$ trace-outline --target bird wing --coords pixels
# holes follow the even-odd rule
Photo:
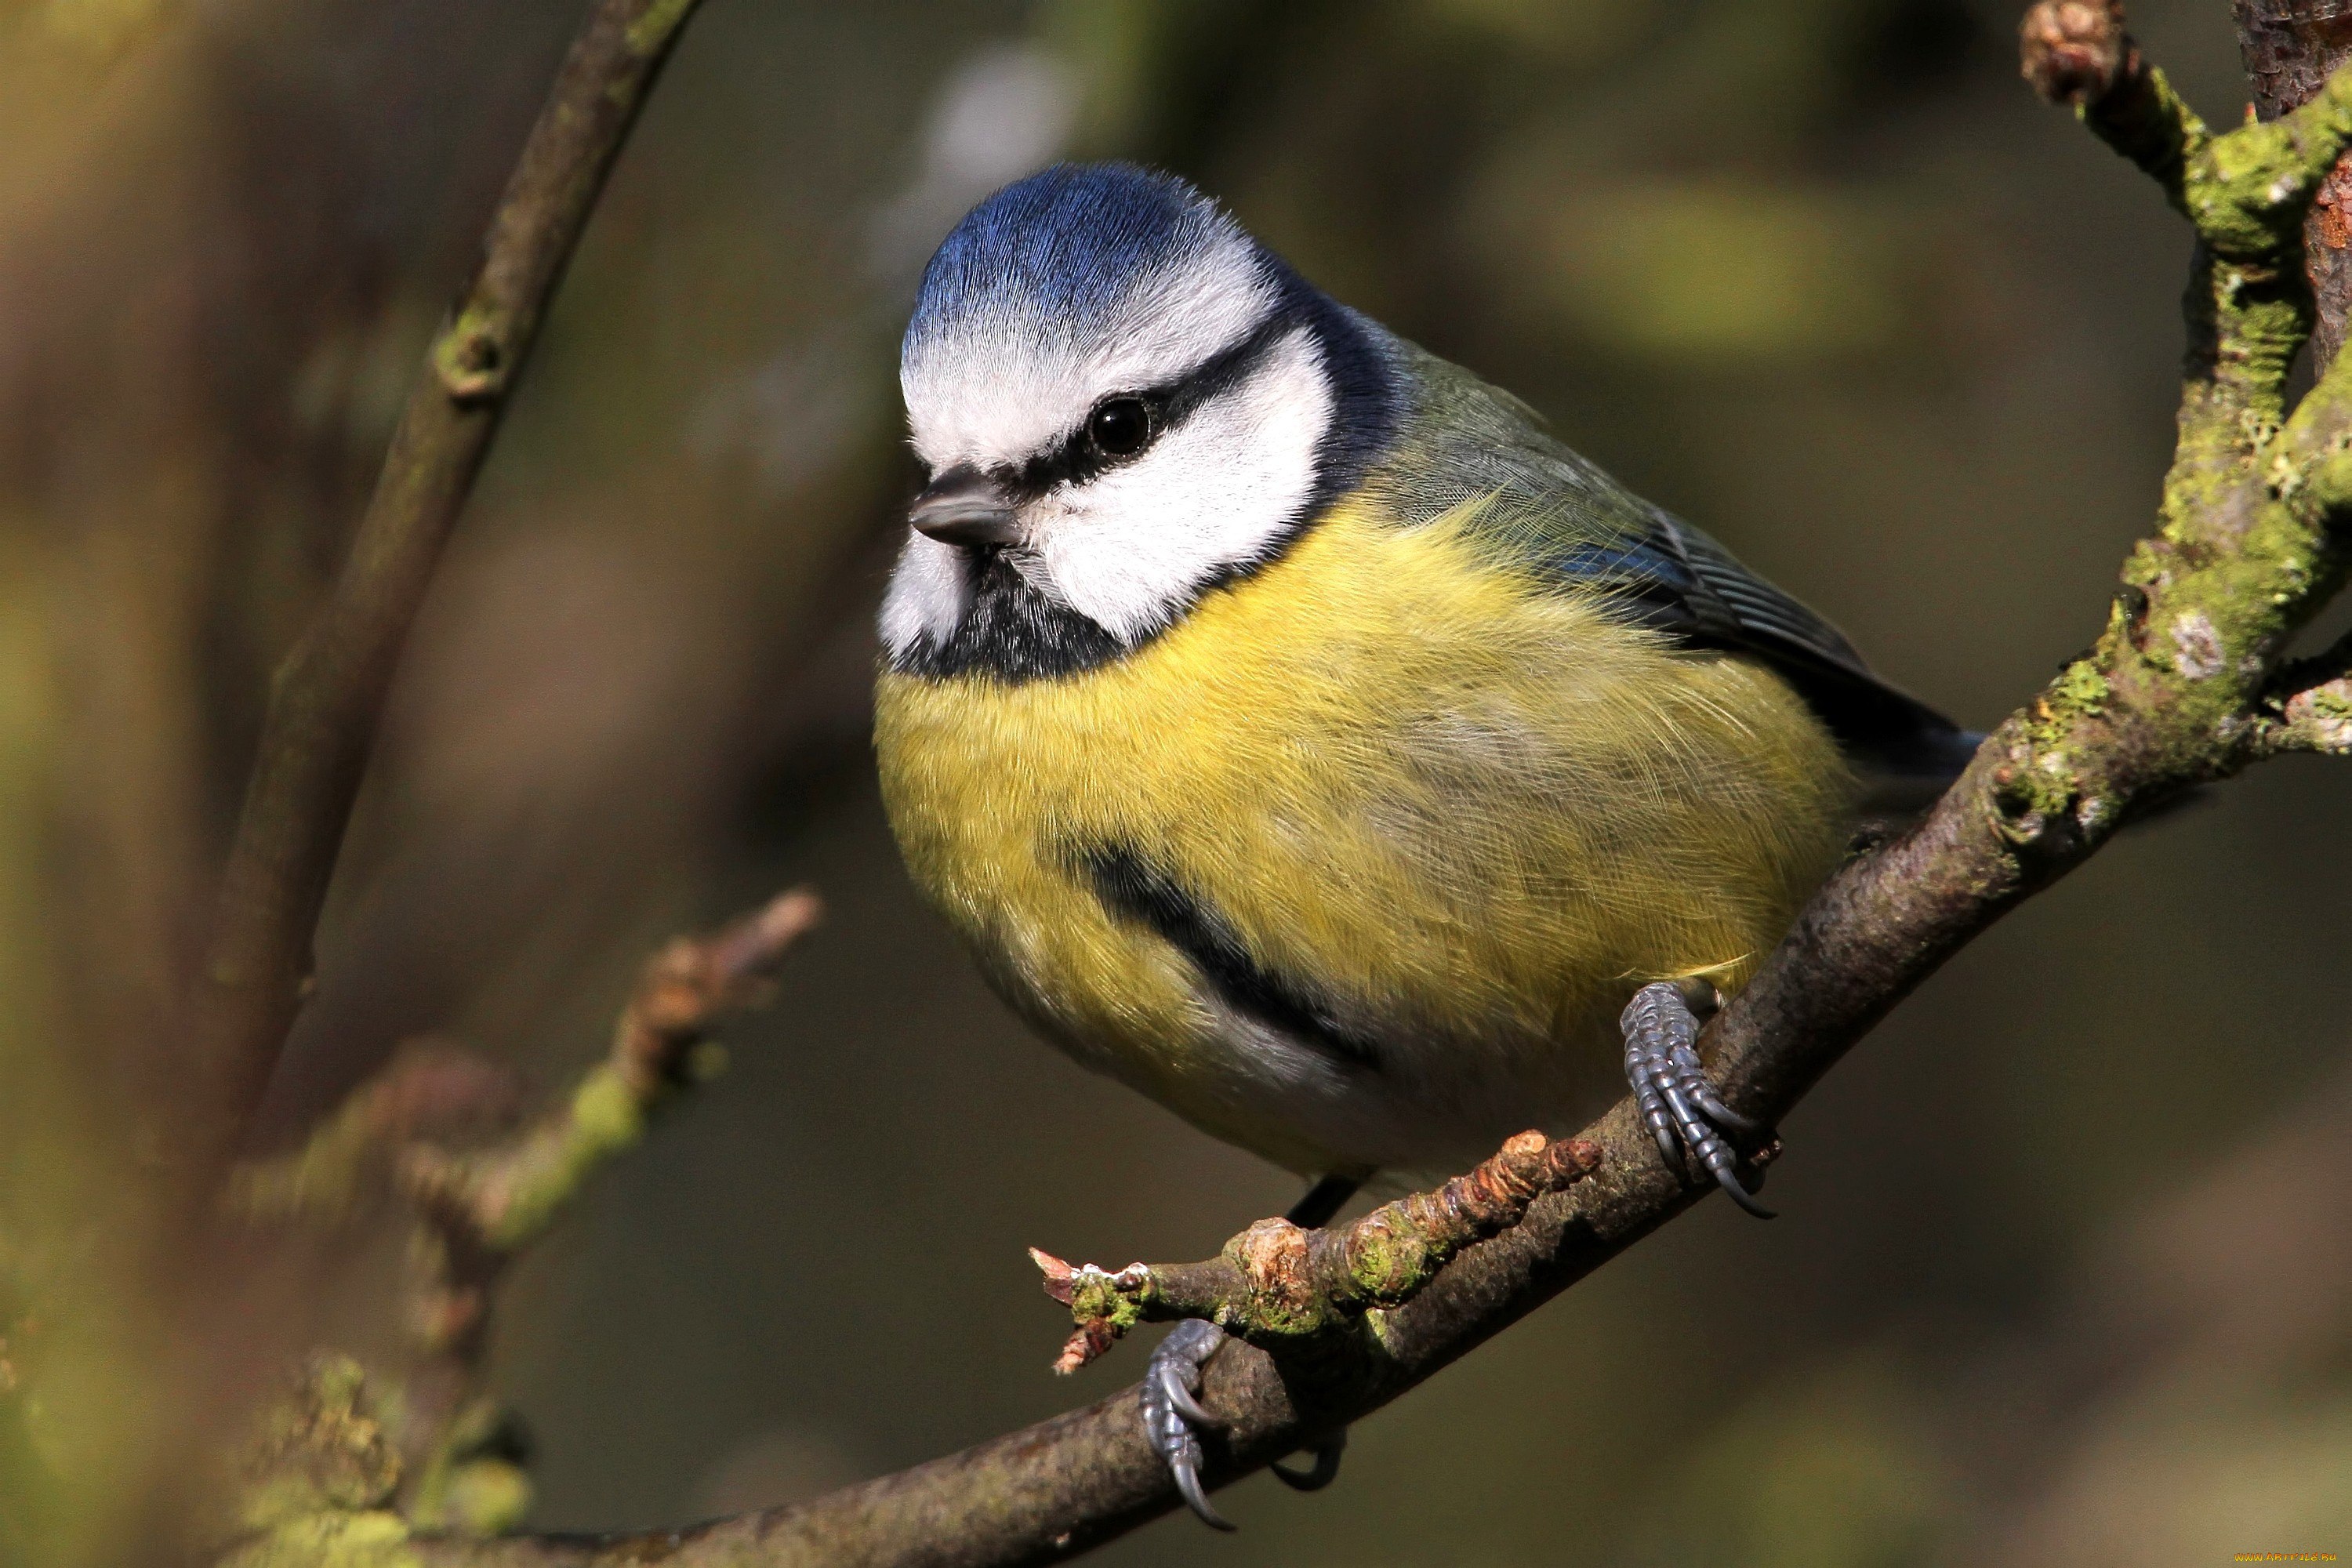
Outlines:
[[[1447,363],[1395,339],[1416,397],[1392,451],[1366,482],[1391,515],[1424,521],[1468,506],[1473,537],[1515,568],[1559,588],[1601,593],[1626,618],[1692,647],[1734,650],[1759,658],[1790,682],[1857,763],[1874,772],[1947,779],[1964,766],[1979,741],[1931,708],[1877,677],[1837,628],[1747,567],[1706,533],[1639,497],[1548,435],[1528,405]]]

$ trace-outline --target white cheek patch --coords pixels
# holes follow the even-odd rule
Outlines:
[[[1032,550],[1066,604],[1130,645],[1161,627],[1220,572],[1265,557],[1300,516],[1314,491],[1317,449],[1333,417],[1332,395],[1313,335],[1301,327],[1277,342],[1245,381],[1210,398],[1139,457],[1083,485],[1056,490],[1024,511]]]
[[[945,643],[969,610],[972,596],[968,569],[960,549],[909,530],[908,542],[890,579],[879,617],[879,631],[885,646],[893,656],[904,656],[921,639]]]
[[[900,371],[914,449],[935,474],[961,464],[986,469],[1014,468],[1060,444],[1103,396],[1167,384],[1243,339],[1276,306],[1276,292],[1246,237],[1228,228],[1197,252],[1179,257],[1139,277],[1113,309],[1087,321],[1063,320],[1034,300],[1014,297],[995,303],[986,314],[909,344]]]

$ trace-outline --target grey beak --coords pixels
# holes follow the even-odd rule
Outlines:
[[[909,524],[930,538],[959,546],[1004,545],[1018,542],[1020,532],[1013,506],[999,482],[974,469],[960,466],[939,476],[917,497],[909,510]]]

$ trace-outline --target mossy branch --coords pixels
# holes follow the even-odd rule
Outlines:
[[[242,1495],[234,1525],[235,1540],[221,1568],[319,1568],[331,1564],[360,1568],[393,1568],[409,1531],[392,1504],[403,1473],[401,1458],[375,1404],[364,1369],[348,1356],[320,1355],[304,1368],[285,1398],[268,1412],[262,1428],[245,1457]]]
[[[2285,647],[2336,593],[2346,572],[2344,458],[2352,380],[2338,363],[2291,415],[2284,410],[2286,371],[2309,333],[2313,303],[2299,264],[2301,224],[2319,179],[2352,137],[2352,82],[2339,74],[2305,108],[2273,124],[2249,124],[2198,142],[2185,109],[2179,207],[2197,224],[2200,243],[2186,304],[2190,337],[2174,462],[2166,479],[2157,531],[2131,552],[2105,625],[2094,647],[1991,734],[1969,772],[1915,830],[1846,866],[1808,906],[1790,936],[1706,1036],[1736,1107],[1777,1115],[1904,995],[2000,914],[2081,863],[2126,822],[2188,788],[2222,779],[2278,749],[2288,695],[2276,690]],[[2097,9],[2114,20],[2116,58],[2136,60],[2117,8],[2042,5],[2028,20],[2028,75],[2034,75],[2032,37],[2053,12]],[[2086,98],[2084,117],[2095,129],[2132,82],[2161,79],[2142,64]]]
[[[2084,123],[2104,141],[2156,179],[2178,211],[2188,213],[2185,174],[2189,160],[2203,150],[2210,138],[2203,122],[2173,89],[2162,72],[2147,64],[2126,31],[2120,0],[2069,0],[2032,6],[2021,24],[2021,74],[2046,100],[2073,105]]]
[[[2347,635],[2320,657],[2286,667],[2276,679],[2254,746],[2272,754],[2300,752],[2334,755],[2352,755],[2352,635]]]
[[[2313,97],[2336,66],[2352,57],[2352,36],[2347,35],[2338,5],[2309,0],[2231,0],[2242,51],[2258,111],[2265,118],[2276,118]],[[2310,347],[2314,366],[2324,369],[2336,358],[2352,306],[2352,167],[2341,160],[2315,199],[2305,230],[2304,268],[2320,299]]]
[[[450,1042],[429,1037],[404,1042],[387,1067],[352,1093],[315,1128],[300,1148],[281,1157],[240,1165],[228,1183],[231,1211],[250,1220],[341,1222],[356,1215],[369,1199],[382,1195],[401,1151],[422,1140],[471,1142],[511,1128],[520,1113],[522,1086],[517,1074]]]
[[[346,1101],[294,1156],[240,1171],[231,1187],[250,1217],[347,1219],[362,1192],[389,1188],[410,1200],[419,1222],[411,1249],[410,1322],[418,1353],[399,1388],[397,1421],[376,1422],[357,1365],[339,1359],[315,1365],[289,1402],[273,1409],[247,1488],[244,1523],[256,1532],[238,1561],[306,1560],[286,1543],[323,1528],[329,1502],[293,1507],[274,1500],[290,1485],[300,1500],[312,1499],[311,1474],[350,1445],[321,1450],[316,1433],[391,1432],[383,1448],[389,1477],[344,1510],[392,1511],[403,1528],[449,1528],[473,1537],[512,1527],[529,1505],[530,1490],[513,1420],[476,1392],[498,1288],[515,1258],[551,1226],[604,1163],[640,1141],[655,1115],[687,1086],[709,1079],[724,1063],[709,1035],[725,1018],[766,1001],[772,972],[822,913],[814,894],[796,889],[710,935],[675,940],[648,960],[604,1057],[545,1116],[515,1129],[513,1077],[444,1045],[412,1048]],[[438,1142],[463,1126],[479,1131],[487,1122],[506,1123],[506,1132],[461,1153]],[[344,1413],[323,1427],[316,1409]]]
[[[1533,1131],[1515,1136],[1494,1156],[1438,1189],[1387,1204],[1347,1226],[1307,1230],[1281,1218],[1260,1221],[1229,1241],[1217,1258],[1192,1264],[1131,1265],[1113,1274],[1090,1264],[1075,1266],[1033,1247],[1048,1295],[1069,1308],[1078,1327],[1054,1366],[1058,1373],[1076,1372],[1137,1323],[1202,1318],[1253,1343],[1271,1346],[1330,1331],[1371,1311],[1392,1310],[1411,1300],[1462,1249],[1518,1224],[1536,1197],[1569,1187],[1600,1168],[1601,1147],[1585,1140],[1554,1142]]]
[[[205,958],[193,987],[182,1101],[170,1126],[172,1180],[192,1207],[205,1204],[237,1151],[294,1021],[311,970],[311,942],[386,696],[411,626],[564,269],[637,113],[697,0],[596,0],[524,148],[487,233],[481,265],[433,346],[394,433],[376,488],[328,602],[277,673],[236,833],[226,864]]]
[[[685,1086],[714,1076],[724,1061],[709,1035],[723,1018],[764,1001],[773,967],[820,917],[822,905],[808,889],[794,889],[709,937],[676,939],[649,960],[619,1020],[610,1050],[555,1110],[509,1140],[486,1150],[454,1154],[422,1142],[406,1146],[399,1160],[400,1183],[451,1250],[491,1259],[509,1257],[541,1236],[596,1169],[642,1139],[652,1117]],[[451,1300],[428,1342],[444,1343],[475,1331],[472,1304]],[[449,1289],[471,1296],[478,1282],[451,1280]]]
[[[713,1078],[725,1060],[709,1035],[726,1017],[765,1002],[773,968],[820,918],[822,906],[813,892],[795,889],[709,936],[675,939],[648,961],[619,1019],[608,1054],[545,1117],[487,1148],[454,1153],[426,1141],[410,1142],[395,1156],[396,1180],[420,1216],[411,1260],[415,1282],[411,1322],[424,1358],[407,1385],[408,1415],[425,1460],[407,1510],[413,1522],[488,1533],[513,1526],[529,1504],[530,1490],[508,1415],[476,1394],[496,1292],[512,1261],[578,1197],[593,1172],[642,1140],[653,1118],[687,1086]]]

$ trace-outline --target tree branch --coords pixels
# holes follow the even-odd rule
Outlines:
[[[1309,1231],[1281,1218],[1262,1221],[1230,1240],[1217,1259],[1178,1265],[1132,1264],[1113,1275],[1091,1264],[1076,1267],[1033,1247],[1048,1295],[1070,1309],[1078,1326],[1054,1367],[1060,1373],[1077,1372],[1139,1322],[1203,1318],[1252,1342],[1282,1347],[1337,1331],[1370,1311],[1396,1308],[1413,1299],[1444,1264],[1466,1247],[1518,1224],[1535,1197],[1566,1189],[1599,1168],[1602,1152],[1587,1141],[1551,1142],[1536,1131],[1509,1139],[1496,1155],[1433,1194],[1416,1194],[1386,1205],[1346,1226]]]
[[[723,1018],[765,1001],[771,971],[821,916],[821,905],[813,892],[795,889],[709,937],[676,939],[649,960],[616,1027],[612,1048],[562,1104],[520,1135],[486,1151],[455,1154],[428,1142],[409,1142],[398,1155],[399,1184],[427,1217],[440,1249],[426,1302],[427,1345],[474,1363],[482,1349],[488,1294],[506,1261],[542,1234],[593,1170],[642,1138],[650,1120],[684,1085],[712,1075],[719,1063],[702,1057],[711,1032]]]
[[[675,940],[648,961],[617,1025],[609,1052],[561,1102],[531,1124],[462,1153],[434,1140],[487,1114],[511,1121],[512,1080],[469,1056],[445,1048],[409,1050],[323,1123],[302,1152],[240,1173],[233,1187],[246,1213],[257,1219],[348,1218],[355,1193],[385,1173],[415,1211],[411,1323],[418,1353],[399,1382],[395,1419],[380,1419],[368,1373],[346,1357],[316,1360],[289,1398],[268,1411],[238,1511],[247,1531],[229,1561],[242,1564],[299,1561],[321,1530],[352,1531],[395,1543],[418,1526],[451,1529],[471,1538],[513,1527],[530,1503],[509,1415],[478,1393],[493,1303],[509,1266],[579,1194],[591,1173],[642,1139],[653,1117],[681,1090],[719,1070],[709,1037],[730,1016],[766,1003],[771,973],[822,914],[816,896],[797,889],[710,935]]]
[[[2352,634],[2348,634],[2320,656],[2286,667],[2277,679],[2262,731],[2262,743],[2270,752],[2305,752],[2335,755],[2352,755]]]
[[[203,1203],[236,1152],[298,1012],[311,968],[313,935],[399,656],[444,545],[474,481],[561,276],[647,92],[698,0],[596,0],[527,142],[488,231],[481,267],[436,341],[402,416],[341,574],[312,626],[278,670],[191,1006],[184,1103],[174,1114],[173,1180],[191,1204]]]
[[[504,1414],[478,1395],[497,1290],[512,1262],[577,1198],[591,1173],[643,1139],[651,1121],[683,1088],[715,1075],[723,1061],[709,1037],[727,1016],[766,1003],[772,970],[820,918],[823,907],[813,892],[795,889],[709,936],[676,939],[648,961],[617,1025],[608,1054],[565,1099],[535,1124],[489,1148],[458,1154],[419,1140],[396,1152],[396,1181],[419,1215],[413,1326],[424,1354],[406,1388],[407,1414],[425,1461],[407,1512],[411,1521],[487,1533],[513,1527],[530,1502],[529,1482],[503,1450]]]
[[[2352,21],[2340,0],[2232,0],[2242,57],[2262,117],[2273,120],[2308,100],[2326,79],[2352,56]],[[2352,312],[2352,167],[2340,163],[2326,180],[2312,206],[2305,234],[2305,266],[2320,308],[2311,343],[2315,367],[2332,364],[2345,340],[2348,312]]]
[[[2158,182],[2200,238],[2186,308],[2190,337],[2176,446],[2154,533],[2134,549],[2098,641],[1991,734],[1963,777],[1912,831],[1853,858],[1832,878],[1703,1040],[1727,1101],[1751,1117],[1777,1120],[1897,1002],[2009,909],[2083,862],[2126,824],[2185,789],[2222,779],[2272,752],[2297,700],[2277,696],[2284,649],[2342,584],[2352,504],[2352,369],[2332,364],[2298,407],[2285,405],[2286,370],[2310,331],[2313,303],[2296,255],[2310,202],[2352,135],[2352,75],[2336,78],[2294,114],[2212,136],[2137,53],[2116,5],[2057,0],[2036,6],[2025,27],[2027,74]],[[1451,1255],[1414,1289],[1366,1289],[1347,1240],[1255,1228],[1219,1264],[1059,1275],[1081,1317],[1104,1325],[1203,1306],[1231,1317],[1258,1343],[1229,1343],[1207,1365],[1202,1400],[1226,1425],[1210,1457],[1210,1484],[1231,1480],[1374,1410],[1567,1288],[1712,1191],[1666,1164],[1628,1102],[1583,1134],[1599,1156],[1583,1179],[1528,1196],[1517,1222]],[[408,1542],[423,1563],[507,1565],[915,1564],[951,1568],[1057,1561],[1176,1506],[1175,1489],[1144,1441],[1133,1388],[1086,1409],[809,1504],[658,1533]],[[1292,1268],[1270,1293],[1248,1277],[1255,1248]],[[1293,1337],[1275,1331],[1302,1320],[1315,1331]]]

